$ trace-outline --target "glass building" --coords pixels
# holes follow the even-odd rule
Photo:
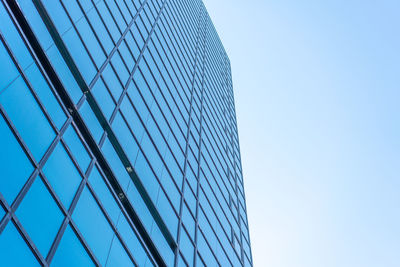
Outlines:
[[[252,262],[230,66],[230,62],[201,0],[0,0],[0,266],[252,266]]]

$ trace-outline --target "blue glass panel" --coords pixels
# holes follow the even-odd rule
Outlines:
[[[128,157],[131,162],[135,162],[138,152],[139,148],[136,142],[119,112],[118,112],[113,122],[112,127],[117,137]]]
[[[77,103],[80,98],[83,94],[77,83],[67,66],[61,55],[55,46],[52,46],[47,52],[47,54],[52,64],[58,75],[62,81],[64,86],[70,95],[74,103]]]
[[[50,183],[54,190],[58,195],[65,207],[68,208],[70,205],[82,179],[77,169],[61,143],[59,143],[54,150],[44,167],[43,171]]]
[[[28,50],[13,23],[2,5],[0,5],[0,30],[5,38],[11,49],[22,69],[24,69],[31,64],[33,60]]]
[[[71,124],[66,131],[63,136],[63,139],[66,141],[67,145],[78,163],[82,171],[85,172],[90,163],[91,159],[86,149],[79,138],[74,128],[73,128]]]
[[[67,117],[62,109],[60,105],[57,101],[53,93],[36,65],[30,65],[25,72],[25,73],[31,84],[34,90],[35,90],[46,109],[49,113],[51,117],[58,129],[62,127]]]
[[[90,58],[81,41],[78,35],[74,29],[70,29],[62,37],[65,43],[69,50],[70,54],[75,62],[87,84],[89,84],[94,77],[96,73],[96,69]]]
[[[3,118],[1,115],[0,117],[0,165],[1,174],[0,179],[0,191],[10,206],[32,172],[34,167],[31,164]]]
[[[0,221],[1,221],[5,214],[5,212],[2,206],[0,204]]]
[[[88,103],[85,101],[79,111],[82,117],[92,134],[94,138],[97,142],[99,142],[104,131]]]
[[[84,17],[77,22],[76,26],[85,44],[89,49],[90,53],[98,68],[100,68],[103,63],[104,63],[106,59],[105,55],[98,42],[93,32],[90,28],[88,23]],[[69,2],[75,2],[73,1],[66,1]]]
[[[138,239],[137,235],[134,233],[131,227],[128,222],[124,216],[120,216],[117,227],[118,230],[125,242],[128,248],[131,252],[136,262],[139,266],[144,266],[146,261],[148,257],[142,245]]]
[[[105,86],[104,82],[100,78],[95,84],[92,89],[91,91],[100,107],[101,107],[103,113],[108,120],[110,118],[112,113],[115,108],[115,104],[109,92]]]
[[[189,264],[189,265],[193,265],[194,257],[194,247],[189,237],[184,229],[182,229],[180,239],[180,248],[185,258]]]
[[[102,204],[106,210],[112,221],[116,224],[121,211],[117,203],[106,184],[103,178],[96,167],[95,167],[91,173],[89,177],[89,181],[93,189],[100,200]]]
[[[0,42],[0,93],[14,80],[19,76],[19,73],[3,44],[3,43]]]
[[[106,29],[97,12],[92,8],[87,14],[88,18],[92,25],[95,25],[94,29],[102,44],[107,54],[109,54],[113,48],[114,46],[110,36],[106,30]],[[87,5],[91,5],[91,2],[89,2],[85,0],[80,0],[83,6]],[[88,9],[92,7],[87,7]]]
[[[105,265],[108,253],[112,240],[114,233],[101,210],[87,187],[83,191],[72,217],[80,231],[95,255],[99,261],[101,265]]]
[[[178,259],[178,263],[177,266],[180,267],[187,267],[188,266],[184,261],[181,254],[180,254]]]
[[[114,267],[118,267],[122,266],[126,267],[130,266],[134,266],[134,265],[125,250],[120,242],[117,237],[114,237],[111,248],[109,256],[107,260],[106,266]]]
[[[39,161],[42,157],[54,138],[55,134],[36,101],[21,77],[20,77],[12,83],[11,86],[0,95],[0,102],[4,107],[14,124],[31,151],[37,161]]]
[[[60,34],[62,34],[72,27],[71,23],[60,2],[58,1],[49,0],[45,0],[43,1],[42,1],[46,8],[56,27]]]
[[[107,85],[115,100],[118,101],[119,97],[120,96],[122,92],[122,88],[121,84],[118,79],[115,73],[110,64],[108,64],[106,68],[104,70],[102,75]]]
[[[57,250],[53,259],[50,266],[62,267],[79,266],[84,266],[86,267],[91,266],[95,266],[91,259],[87,253],[79,240],[70,226],[68,226],[65,231],[63,235]]]
[[[102,148],[102,150],[105,156],[120,184],[122,188],[126,190],[131,179],[129,175],[121,161],[118,156],[112,145],[108,139],[107,138]]]
[[[177,235],[178,219],[176,214],[169,202],[164,192],[160,188],[156,205],[160,214],[164,220],[169,230],[174,237],[178,236]]]
[[[38,248],[41,254],[45,257],[49,250],[58,231],[64,217],[54,200],[39,177],[37,177],[15,213],[30,237]]]
[[[35,257],[11,221],[6,227],[0,235],[0,258],[2,266],[40,266]]]
[[[45,50],[46,50],[53,44],[53,40],[48,32],[44,23],[36,9],[32,1],[20,1],[19,4],[28,20],[30,24],[38,38],[40,43]]]
[[[172,266],[174,261],[174,253],[167,242],[157,225],[153,223],[151,235],[153,241],[157,247],[165,261],[167,265],[168,266]]]

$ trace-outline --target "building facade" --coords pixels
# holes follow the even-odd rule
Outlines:
[[[230,62],[201,0],[1,0],[0,5],[0,266],[252,266],[252,262],[235,112]]]

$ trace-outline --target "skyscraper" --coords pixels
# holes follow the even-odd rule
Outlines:
[[[252,266],[251,254],[230,67],[230,62],[201,0],[1,0],[0,11],[0,266]]]

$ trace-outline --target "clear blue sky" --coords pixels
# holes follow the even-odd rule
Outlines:
[[[243,165],[254,262],[257,267],[400,267],[400,1],[372,0],[248,0],[204,0],[220,36],[231,59]]]

